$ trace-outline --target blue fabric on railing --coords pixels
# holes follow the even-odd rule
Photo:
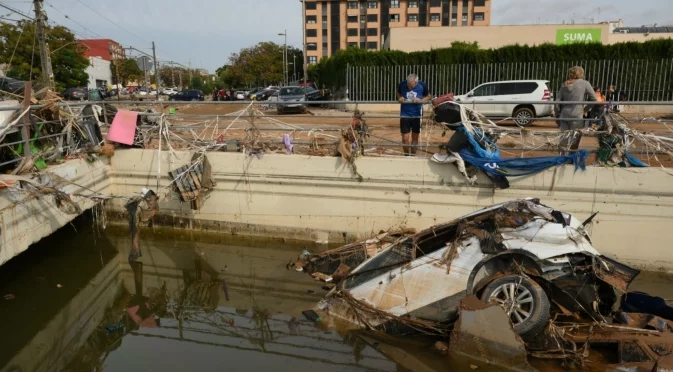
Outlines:
[[[649,167],[648,165],[643,162],[639,159],[635,157],[627,151],[626,150],[624,154],[627,161],[634,167]]]
[[[579,169],[586,170],[586,160],[589,153],[585,150],[580,150],[571,155],[549,156],[542,157],[497,159],[493,158],[485,158],[480,156],[471,150],[464,149],[459,152],[464,161],[492,175],[509,176],[523,176],[538,173],[553,167],[571,163],[575,165],[575,170]]]
[[[473,128],[475,132],[474,136],[469,130],[463,126],[459,126],[456,130],[464,133],[468,139],[474,151],[479,157],[484,158],[500,158],[500,154],[498,149],[496,145],[477,128]],[[492,150],[483,148],[477,140],[475,136],[483,140]]]

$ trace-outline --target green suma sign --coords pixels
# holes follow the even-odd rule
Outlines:
[[[556,45],[563,45],[577,43],[582,43],[601,42],[602,30],[599,28],[594,28],[590,29],[557,29],[556,34]]]

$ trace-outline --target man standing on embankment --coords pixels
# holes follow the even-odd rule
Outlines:
[[[400,127],[402,138],[402,143],[408,146],[402,146],[405,156],[415,155],[417,148],[419,136],[421,130],[422,110],[422,102],[428,102],[431,98],[427,85],[419,80],[417,74],[410,74],[406,81],[402,81],[398,86],[397,95],[398,99],[401,104],[400,117]]]

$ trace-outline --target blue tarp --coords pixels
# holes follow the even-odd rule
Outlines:
[[[585,170],[586,166],[586,162],[589,152],[585,150],[580,150],[571,155],[566,155],[524,158],[509,158],[505,159],[499,158],[486,158],[480,157],[471,150],[464,149],[459,152],[464,161],[480,169],[489,174],[503,176],[523,176],[537,173],[553,167],[571,163],[575,165],[575,170],[580,169]]]
[[[482,170],[487,173],[498,176],[523,176],[538,173],[553,167],[571,163],[575,165],[575,170],[580,169],[585,170],[586,166],[586,162],[589,152],[585,150],[580,150],[571,155],[565,155],[538,157],[522,158],[514,158],[502,159],[494,143],[483,135],[478,129],[474,129],[477,137],[483,141],[491,149],[485,148],[478,142],[474,135],[463,126],[456,129],[466,134],[471,145],[472,149],[464,149],[460,150],[459,154],[464,161]]]

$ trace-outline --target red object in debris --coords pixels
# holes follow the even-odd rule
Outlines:
[[[225,142],[226,138],[223,134],[221,134],[217,137],[216,141],[217,143],[221,143]]]

